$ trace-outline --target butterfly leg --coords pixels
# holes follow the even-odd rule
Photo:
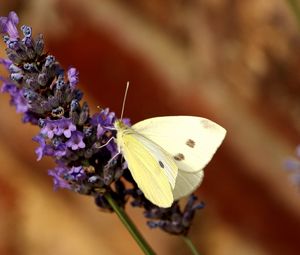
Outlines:
[[[114,162],[112,161],[116,159],[114,158],[116,158],[120,155],[120,151],[114,155],[108,162],[107,165],[110,165],[112,163],[110,162]]]
[[[118,152],[107,162],[106,166],[109,166],[115,159],[116,158],[120,155],[121,152],[119,148],[118,147]],[[106,143],[98,147],[99,146],[95,147],[99,149],[104,147],[107,146],[113,139],[115,143],[116,142],[116,138],[115,137],[111,137]]]
[[[116,158],[121,154],[121,152],[119,148],[118,147],[118,152],[107,162],[106,166],[112,165],[111,164],[115,159]],[[111,137],[106,143],[100,146],[97,146],[95,147],[99,149],[104,147],[107,146],[113,139],[116,143],[116,139],[115,137]]]
[[[102,148],[106,146],[113,140],[115,141],[115,137],[111,137],[105,144],[99,146],[99,145],[94,146],[98,149]]]

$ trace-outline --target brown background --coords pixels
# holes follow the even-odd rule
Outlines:
[[[58,59],[64,67],[74,66],[80,71],[80,86],[85,92],[85,98],[91,106],[93,113],[97,111],[96,105],[108,106],[119,114],[126,81],[131,83],[125,114],[134,122],[153,116],[183,114],[204,116],[217,122],[229,130],[225,142],[207,168],[204,183],[196,193],[206,204],[206,208],[197,214],[190,236],[202,253],[212,255],[229,255],[300,254],[300,197],[296,187],[291,184],[289,174],[283,170],[283,162],[289,155],[293,155],[300,131],[299,77],[300,51],[300,27],[287,1],[273,0],[266,1],[210,0],[145,1],[79,0],[33,0],[29,1],[1,1],[0,14],[5,15],[14,8],[20,16],[21,22],[32,26],[35,34],[44,33],[48,51]],[[52,183],[46,172],[53,164],[48,159],[37,163],[34,151],[36,144],[30,140],[38,130],[34,127],[20,123],[20,118],[8,104],[8,95],[1,95],[0,106],[0,254],[6,255],[23,254],[74,254],[142,254],[115,215],[100,212],[94,205],[92,199],[65,191],[52,192]],[[181,240],[157,230],[148,230],[140,210],[128,208],[129,213],[158,254],[189,254]],[[4,56],[2,43],[0,55]]]

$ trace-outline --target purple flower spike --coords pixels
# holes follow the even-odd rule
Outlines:
[[[37,157],[37,161],[41,160],[43,156],[50,156],[58,158],[58,159],[66,155],[68,150],[66,145],[64,143],[52,144],[48,144],[47,138],[46,138],[42,135],[38,135],[33,138],[34,141],[38,142],[40,146],[35,150]]]
[[[78,166],[78,167],[73,166],[69,172],[68,171],[68,176],[72,182],[73,180],[77,181],[81,181],[85,179],[86,177],[86,175],[82,166]]]
[[[70,86],[73,90],[76,86],[79,80],[78,75],[78,71],[74,68],[70,68],[67,73],[67,75],[70,85]]]
[[[92,125],[97,126],[97,138],[100,138],[105,132],[114,128],[113,123],[114,125],[115,117],[115,113],[113,112],[109,112],[109,108],[104,108],[106,109],[102,109],[100,113],[98,113],[93,116],[91,121]]]
[[[10,94],[11,98],[11,104],[15,106],[18,113],[26,113],[28,110],[28,105],[26,100],[23,95],[23,91],[22,89],[18,89],[16,85],[11,81],[7,80],[2,77],[0,77],[0,81],[4,82],[3,83],[3,86],[1,87],[0,92],[4,93],[6,92]]]
[[[46,124],[41,130],[41,134],[45,135],[46,136],[50,139],[52,139],[53,138],[55,134],[57,134],[58,130],[57,132],[57,126],[56,121],[51,120],[47,119],[49,120],[46,120]]]
[[[2,85],[0,92],[2,93],[6,93],[6,92],[10,94],[12,96],[16,93],[17,93],[18,90],[15,84],[11,81],[9,81],[0,76],[0,81],[4,82],[3,83],[3,87]]]
[[[63,178],[64,175],[67,174],[68,170],[68,168],[64,167],[57,167],[53,169],[48,171],[48,175],[49,175],[53,177],[54,189],[55,190],[57,190],[59,188],[71,189],[71,185],[64,179]]]
[[[28,111],[28,107],[27,102],[23,95],[23,90],[18,90],[12,95],[11,102],[12,104],[16,106],[16,112],[20,113],[24,113]]]
[[[7,33],[9,36],[11,40],[19,38],[19,36],[18,31],[16,26],[19,22],[19,19],[16,13],[14,12],[10,12],[8,16],[9,17],[0,17],[0,33],[2,34]]]
[[[10,65],[11,67],[12,61],[8,59],[6,59],[0,58],[0,64],[4,66],[8,71],[9,69]],[[1,20],[1,16],[0,18]]]
[[[83,141],[83,137],[84,137],[82,133],[80,131],[76,131],[74,132],[73,132],[71,137],[66,143],[67,147],[71,148],[72,150],[76,150],[85,148],[85,143]]]
[[[49,145],[47,145],[44,137],[40,135],[38,135],[34,137],[33,140],[39,143],[40,146],[35,150],[35,151],[37,155],[37,161],[39,161],[41,160],[43,156],[53,156],[55,153],[54,149]]]
[[[38,143],[36,151],[38,161],[45,156],[51,156],[57,165],[54,169],[49,170],[48,174],[53,177],[54,189],[63,188],[79,193],[95,197],[96,205],[110,212],[114,211],[105,198],[106,193],[111,194],[118,205],[124,208],[130,196],[133,200],[132,205],[144,208],[144,216],[149,219],[149,227],[158,227],[169,233],[179,235],[186,235],[191,225],[195,212],[199,209],[203,208],[203,204],[196,202],[196,198],[192,196],[185,207],[181,208],[176,200],[170,208],[160,208],[148,201],[128,171],[128,164],[121,157],[117,157],[119,153],[117,144],[113,140],[117,134],[114,124],[116,120],[115,113],[106,108],[91,116],[87,102],[82,103],[83,93],[77,87],[78,81],[78,71],[72,67],[65,71],[53,55],[49,55],[45,49],[45,43],[42,33],[33,39],[31,27],[25,25],[21,27],[20,35],[17,28],[19,18],[15,12],[10,12],[7,17],[0,17],[0,34],[6,47],[7,59],[0,58],[0,63],[6,70],[8,74],[4,77],[0,77],[0,82],[3,86],[0,91],[9,93],[12,105],[16,106],[17,112],[22,112],[22,120],[38,126],[40,130],[39,134],[32,139]],[[290,161],[290,167],[295,182],[300,186],[300,146],[297,152],[297,157],[294,161]],[[122,118],[125,124],[130,126],[130,120]],[[130,185],[124,185],[128,181]]]
[[[73,131],[76,131],[76,126],[72,123],[71,119],[63,118],[58,123],[57,127],[57,131],[56,135],[58,135],[65,134],[63,135],[67,138],[70,138]]]
[[[66,155],[67,153],[67,146],[63,143],[58,144],[57,147],[56,145],[54,149],[53,156],[54,156],[58,158],[60,158]]]
[[[292,183],[300,190],[300,146],[299,144],[296,148],[296,157],[290,158],[289,158],[284,162],[285,170],[287,170],[289,173],[289,177]]]
[[[46,145],[46,143],[43,137],[38,135],[34,137],[33,140],[39,143],[40,146],[35,150],[35,152],[37,155],[37,161],[40,161],[44,154],[44,149]]]

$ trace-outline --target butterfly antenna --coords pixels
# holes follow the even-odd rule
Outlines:
[[[126,88],[123,101],[121,115],[121,121],[123,118],[123,116],[125,105],[126,100],[128,92],[129,86],[129,81],[127,81],[126,86]]]

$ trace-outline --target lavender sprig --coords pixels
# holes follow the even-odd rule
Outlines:
[[[31,28],[24,25],[20,28],[22,32],[20,36],[17,26],[19,20],[16,12],[10,12],[8,17],[0,17],[0,32],[6,45],[6,52],[8,59],[0,58],[0,62],[8,72],[10,77],[0,77],[3,84],[1,91],[10,94],[11,98],[10,102],[22,116],[22,122],[40,126],[40,132],[32,139],[39,144],[36,153],[39,161],[45,156],[51,156],[57,164],[55,168],[48,171],[53,180],[55,189],[62,188],[71,190],[81,194],[93,196],[97,206],[107,211],[113,211],[117,205],[122,211],[130,198],[132,205],[144,208],[144,214],[148,220],[148,225],[152,228],[158,227],[171,234],[180,235],[187,235],[196,210],[203,208],[203,204],[196,201],[196,197],[191,195],[185,208],[181,209],[176,200],[170,208],[159,208],[147,200],[139,189],[128,171],[126,163],[119,153],[115,142],[111,138],[117,136],[113,126],[116,119],[115,113],[106,108],[91,116],[87,102],[82,102],[83,94],[76,86],[79,82],[77,70],[73,67],[69,68],[66,73],[54,56],[44,52],[44,40],[41,34],[33,38]],[[129,182],[133,188],[125,188],[125,182]],[[129,125],[130,121],[126,118],[124,121]]]
[[[35,150],[39,160],[45,156],[51,156],[58,165],[48,173],[53,177],[55,188],[66,188],[84,194],[98,196],[100,190],[110,190],[110,185],[121,176],[120,171],[124,170],[121,160],[117,160],[104,171],[104,167],[112,156],[118,153],[117,149],[113,142],[107,146],[101,147],[110,138],[115,135],[111,129],[115,120],[115,115],[106,108],[90,117],[88,103],[81,103],[83,93],[76,88],[78,81],[78,71],[74,68],[70,68],[65,76],[64,70],[52,55],[43,53],[44,45],[43,36],[39,35],[33,40],[31,27],[21,26],[23,37],[21,39],[17,29],[18,16],[12,11],[8,17],[0,17],[1,34],[5,34],[3,38],[7,46],[6,51],[8,59],[1,59],[1,63],[5,66],[10,74],[9,78],[0,77],[3,82],[2,91],[11,94],[11,104],[15,106],[18,112],[23,113],[23,122],[28,122],[40,126],[40,132],[33,138],[40,146]]]
[[[296,157],[290,158],[285,161],[285,170],[289,172],[291,181],[299,190],[300,188],[300,146],[299,144],[296,148]]]

